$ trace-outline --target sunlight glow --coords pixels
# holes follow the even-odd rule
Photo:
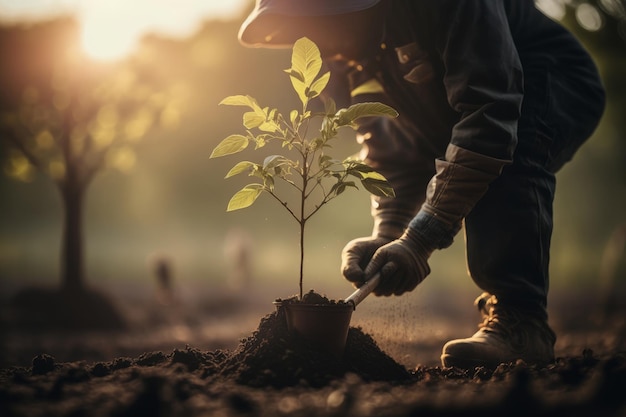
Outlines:
[[[7,160],[4,165],[4,170],[5,174],[12,178],[25,182],[31,182],[34,178],[34,169],[25,157],[21,153],[14,151],[9,154],[9,158]]]
[[[136,34],[134,34],[132,28],[118,28],[111,30],[106,22],[96,21],[84,26],[82,29],[81,43],[84,50],[89,56],[97,60],[116,60],[124,57],[131,53],[136,46],[138,40]]]
[[[538,9],[551,18],[557,20],[561,20],[565,15],[565,5],[563,0],[536,0],[535,3]]]
[[[117,60],[129,55],[137,46],[142,36],[149,33],[155,33],[175,37],[184,37],[192,35],[206,19],[218,17],[234,17],[240,10],[245,1],[216,1],[180,0],[176,2],[170,2],[147,0],[109,0],[85,2],[81,5],[80,19],[83,28],[82,37],[82,42],[85,52],[93,58],[101,60]]]
[[[601,15],[597,9],[593,6],[586,3],[581,3],[576,9],[576,18],[579,24],[584,28],[589,31],[597,31],[601,29],[604,23]]]
[[[0,20],[16,21],[34,19],[43,19],[64,14],[75,14],[82,27],[81,42],[84,50],[91,58],[99,60],[119,60],[130,54],[137,45],[141,37],[149,33],[155,33],[175,37],[184,37],[193,34],[203,22],[210,19],[233,18],[243,14],[243,9],[251,4],[249,0],[185,0],[171,1],[139,0],[23,0],[0,0]]]
[[[109,164],[120,171],[124,173],[129,173],[133,169],[136,164],[136,156],[134,151],[131,147],[125,146],[113,150],[107,155]]]

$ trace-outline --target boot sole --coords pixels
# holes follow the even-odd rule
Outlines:
[[[482,368],[493,369],[497,368],[501,362],[490,362],[483,359],[475,359],[464,357],[460,358],[452,355],[446,354],[441,355],[441,360],[443,367],[454,367],[462,369],[471,370],[482,367]]]

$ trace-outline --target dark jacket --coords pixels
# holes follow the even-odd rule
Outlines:
[[[522,116],[523,100],[541,103],[559,98],[554,96],[560,91],[575,91],[574,96],[566,99],[573,102],[562,107],[555,128],[555,138],[561,141],[577,141],[581,143],[592,133],[602,113],[604,102],[604,92],[595,66],[589,55],[569,31],[536,10],[533,0],[391,0],[385,19],[386,34],[378,56],[370,61],[351,66],[347,71],[351,89],[374,77],[384,87],[384,94],[357,96],[356,101],[378,100],[387,102],[399,111],[400,117],[394,122],[379,120],[364,124],[360,131],[372,140],[365,147],[367,161],[395,181],[401,198],[394,205],[403,204],[402,197],[423,192],[408,183],[424,172],[416,165],[427,163],[432,174],[446,168],[434,165],[434,157],[471,168],[494,163],[500,167],[488,166],[488,175],[479,175],[475,180],[486,183],[470,195],[450,195],[451,199],[464,205],[463,210],[448,217],[452,223],[465,216],[503,166],[513,160],[518,143],[518,124]],[[542,105],[524,108],[528,112],[541,112]],[[453,160],[460,150],[463,162]],[[439,214],[436,207],[431,207],[433,214]],[[442,188],[437,192],[451,194]],[[435,180],[430,188],[438,186]]]

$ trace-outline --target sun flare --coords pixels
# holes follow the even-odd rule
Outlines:
[[[226,16],[233,16],[241,7],[242,0],[226,2],[194,2],[190,0],[181,0],[177,2],[154,2],[150,0],[108,0],[104,2],[90,2],[88,7],[83,8],[80,12],[80,18],[82,29],[82,47],[86,53],[94,59],[112,61],[122,59],[131,54],[138,47],[141,37],[151,33],[179,38],[189,36],[201,26],[203,20],[209,17]],[[187,4],[189,7],[182,6],[177,3]]]
[[[88,22],[82,27],[81,41],[83,50],[91,57],[97,60],[104,60],[108,61],[120,59],[130,54],[136,46],[138,41],[138,34],[133,33],[127,28],[114,28],[96,21],[97,22]]]

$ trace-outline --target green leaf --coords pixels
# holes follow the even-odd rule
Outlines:
[[[292,68],[284,70],[284,72],[290,75],[290,77],[294,78],[298,81],[302,82],[303,83],[305,82],[304,75],[299,71]]]
[[[383,182],[387,182],[387,179],[381,174],[377,172],[372,170],[373,171],[365,172],[361,172],[362,178],[364,179],[381,181]]]
[[[333,139],[337,138],[337,129],[338,127],[335,122],[335,118],[324,115],[321,126],[320,131],[325,140],[325,141],[329,141]]]
[[[263,164],[263,169],[266,170],[278,166],[282,164],[286,161],[286,158],[280,155],[270,155],[265,158]]]
[[[330,158],[332,159],[328,159],[325,168],[326,170],[334,172],[341,173],[345,172],[345,168],[341,161],[334,159]]]
[[[336,114],[338,126],[345,126],[350,125],[359,118],[364,117],[376,116],[397,117],[398,115],[397,111],[390,107],[382,103],[374,102],[366,102],[362,103],[359,103],[352,105],[346,109],[340,109]]]
[[[266,132],[275,132],[279,129],[275,122],[271,121],[267,122],[264,122],[258,126],[259,130]]]
[[[351,159],[347,159],[342,162],[345,167],[348,175],[352,175],[360,179],[368,179],[382,181],[386,182],[387,180],[384,176],[376,171],[371,167],[363,162],[357,161]]]
[[[325,101],[324,99],[325,113],[328,115],[334,115],[336,112],[336,103],[332,98],[328,97]]]
[[[225,179],[236,175],[246,171],[254,169],[256,165],[255,163],[247,161],[241,161],[231,168],[231,170],[226,174]]]
[[[209,158],[215,158],[237,153],[243,151],[248,146],[249,140],[246,136],[235,134],[229,136],[220,142],[212,152]]]
[[[255,150],[256,150],[263,147],[267,144],[268,139],[268,135],[266,135],[262,134],[255,137],[253,137],[253,139],[255,142]]]
[[[249,184],[233,195],[228,204],[227,211],[232,211],[242,209],[251,206],[256,200],[259,196],[263,190],[263,185],[259,184]]]
[[[393,189],[387,181],[382,181],[374,179],[368,178],[362,178],[361,182],[366,190],[372,194],[376,196],[385,197],[395,197],[395,193]]]
[[[324,139],[321,137],[316,137],[310,141],[309,149],[312,151],[314,151],[322,147],[325,143]]]
[[[259,130],[273,133],[279,130],[279,126],[275,121],[271,120],[267,121],[265,121],[258,126]]]
[[[292,110],[290,113],[290,121],[292,125],[293,126],[295,127],[298,116],[298,114],[299,114],[297,110]]]
[[[313,98],[319,96],[323,91],[326,87],[329,81],[330,77],[330,72],[326,72],[311,85],[308,95],[309,98]]]
[[[310,86],[313,81],[317,76],[322,66],[322,61],[319,49],[316,44],[304,36],[296,41],[293,46],[292,61],[292,69],[301,73],[303,77],[303,81],[306,86]]]
[[[266,109],[262,109],[254,98],[247,95],[235,95],[224,98],[219,104],[235,106],[244,106],[248,107],[253,111],[249,112],[246,112],[243,117],[243,123],[245,127],[249,129],[259,126],[266,121],[267,115]]]
[[[277,176],[283,179],[290,175],[291,169],[293,162],[281,155],[270,155],[264,159],[263,165],[262,167],[264,176],[271,176],[269,177]]]
[[[291,68],[285,71],[290,75],[291,81],[295,91],[304,105],[308,102],[307,92],[311,90],[311,86],[321,69],[322,63],[320,52],[316,44],[306,37],[299,39],[294,43],[291,62],[292,64]]]
[[[219,103],[220,105],[243,106],[247,106],[254,109],[254,108],[259,107],[255,99],[247,95],[234,95],[225,98]]]
[[[362,177],[361,173],[367,173],[375,171],[373,168],[359,160],[356,160],[352,158],[346,158],[342,163],[346,168],[349,174],[357,176]]]
[[[262,125],[266,122],[265,116],[264,114],[260,114],[256,112],[246,112],[243,116],[243,122],[244,126],[248,129],[256,128]]]
[[[374,78],[373,78],[360,85],[351,91],[350,95],[353,97],[364,94],[372,94],[383,93],[384,89],[380,83]]]
[[[305,83],[292,77],[291,78],[292,85],[299,98],[303,104],[307,103],[308,100],[306,92],[307,92],[307,88]]]
[[[332,158],[330,155],[322,154],[321,154],[318,159],[318,165],[323,166],[329,161],[333,159]]]
[[[394,192],[392,188],[385,177],[366,164],[358,160],[348,158],[342,162],[344,167],[345,165],[347,174],[359,178],[366,189],[371,193],[378,196],[395,196]]]
[[[331,195],[334,192],[337,196],[343,193],[347,187],[351,187],[357,189],[359,189],[358,188],[355,183],[350,181],[344,182],[340,181],[333,185],[333,186],[330,191]]]

